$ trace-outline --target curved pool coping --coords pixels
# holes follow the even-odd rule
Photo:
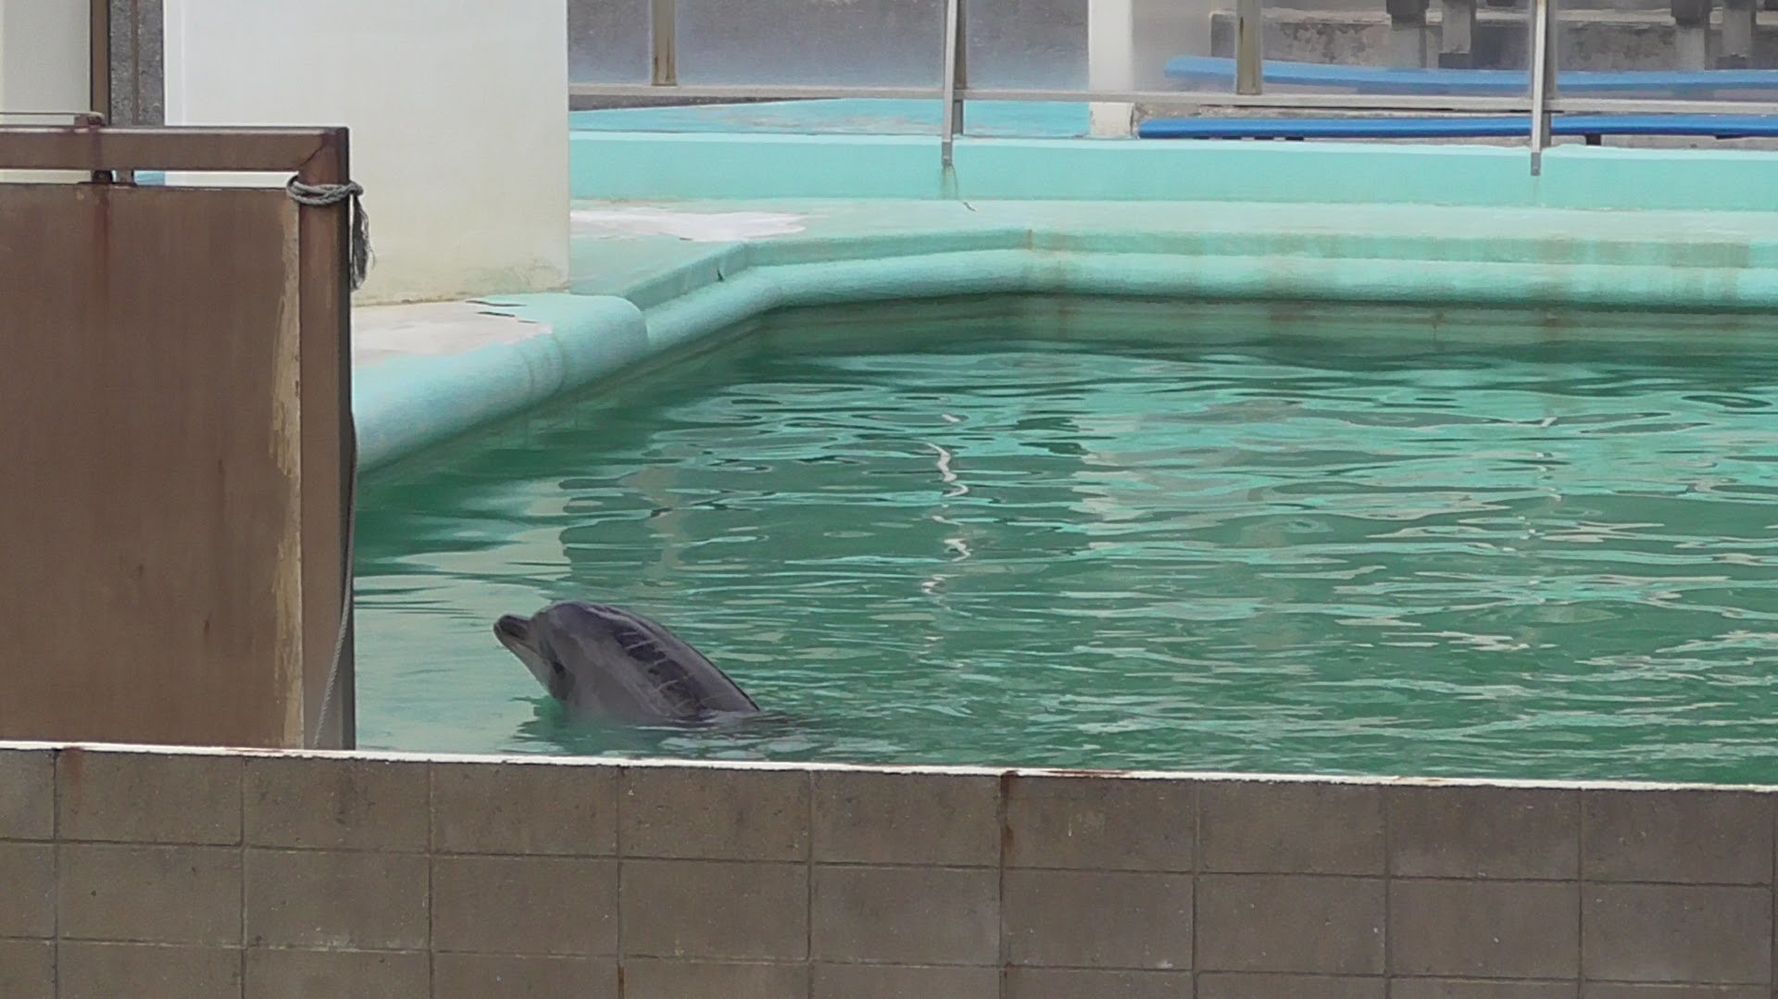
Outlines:
[[[1093,231],[1020,227],[786,239],[719,245],[618,295],[558,293],[491,297],[480,301],[486,311],[536,323],[537,335],[452,356],[401,358],[355,372],[354,403],[362,471],[378,468],[595,382],[630,366],[778,309],[991,294],[1031,294],[1209,301],[1280,301],[1453,307],[1601,309],[1714,314],[1755,318],[1778,306],[1778,230],[1768,239],[1693,237],[1662,241],[1544,233],[1519,240],[1442,235],[1430,223],[1425,233],[1240,233]]]

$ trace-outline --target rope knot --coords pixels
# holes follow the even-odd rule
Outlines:
[[[370,245],[368,218],[360,201],[365,189],[358,183],[311,185],[293,177],[287,184],[287,192],[294,202],[304,207],[324,208],[350,201],[352,214],[350,261],[350,287],[354,292],[361,287],[367,275],[373,257]]]

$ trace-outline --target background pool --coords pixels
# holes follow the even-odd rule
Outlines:
[[[1715,330],[1707,319],[1666,323],[1588,314],[1489,321],[1414,313],[1025,302],[783,315],[742,337],[407,462],[366,482],[360,507],[358,665],[360,744],[365,748],[1340,773],[1773,781],[1778,771],[1778,352],[1756,335]],[[617,602],[660,619],[707,654],[783,720],[721,733],[614,731],[568,723],[490,633],[492,619],[559,599]]]

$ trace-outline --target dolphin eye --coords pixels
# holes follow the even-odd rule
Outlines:
[[[550,667],[554,675],[559,676],[565,675],[566,670],[562,663],[553,659],[550,663]]]

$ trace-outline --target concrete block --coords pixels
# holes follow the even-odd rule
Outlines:
[[[1389,791],[1389,834],[1392,874],[1401,877],[1499,878],[1573,880],[1579,877],[1579,793],[1568,790],[1446,786],[1397,788]]]
[[[1583,896],[1582,966],[1585,979],[1641,983],[1727,984],[1770,984],[1772,972],[1773,902],[1771,890],[1761,888],[1658,885],[1588,885]]]
[[[1396,880],[1390,884],[1389,930],[1391,971],[1396,974],[1431,976],[1548,979],[1574,978],[1579,973],[1580,887],[1574,883],[1528,883]]]
[[[1372,879],[1265,875],[1215,875],[1199,877],[1197,888],[1197,968],[1208,971],[1293,972],[1339,975],[1375,975],[1384,972],[1384,882]]]
[[[704,997],[727,999],[801,999],[809,995],[809,967],[801,964],[718,962],[637,958],[624,961],[624,999],[698,999]]]
[[[616,960],[601,958],[519,956],[495,954],[434,953],[431,999],[562,999],[618,999],[619,992]]]
[[[1006,999],[1189,999],[1193,996],[1192,973],[1120,970],[1092,970],[1025,967],[1011,967],[1006,970]]]
[[[244,999],[331,999],[347,997],[373,999],[431,999],[429,956],[422,952],[369,952],[344,950],[266,949],[254,948],[247,951]]]
[[[1585,878],[1596,881],[1738,884],[1772,884],[1774,855],[1774,806],[1770,795],[1703,790],[1587,791],[1582,798],[1584,835]]]
[[[624,861],[621,871],[621,901],[625,955],[744,961],[802,961],[808,956],[808,869],[805,865],[783,864],[675,861]]]
[[[0,750],[0,839],[25,839],[48,840],[54,836],[54,756],[50,751]]]
[[[1580,986],[1575,982],[1520,982],[1496,980],[1433,978],[1398,978],[1391,981],[1390,992],[1391,999],[1578,999]]]
[[[409,950],[426,949],[429,937],[429,860],[423,855],[352,852],[249,850],[246,863],[246,932],[249,945],[274,947]]]
[[[429,770],[423,763],[327,758],[252,758],[246,762],[244,808],[246,841],[252,846],[426,851],[429,844]]]
[[[809,846],[810,780],[808,773],[792,771],[727,770],[712,768],[641,767],[624,769],[620,810],[620,840],[625,857],[790,861],[807,859]]]
[[[816,867],[812,913],[814,957],[824,961],[948,965],[996,965],[999,958],[999,874],[994,870],[963,868]]]
[[[65,840],[221,845],[241,843],[242,761],[239,757],[90,752],[63,755],[57,807],[60,835]]]
[[[1764,989],[1746,985],[1623,985],[1619,983],[1600,983],[1596,982],[1581,989],[1581,999],[1771,999]]]
[[[616,860],[515,857],[435,857],[432,861],[432,946],[438,950],[477,951],[516,955],[616,955],[618,935],[618,870]]]
[[[613,856],[617,845],[617,768],[529,764],[440,763],[432,765],[432,849],[445,853],[547,854]]]
[[[926,864],[960,866],[996,866],[999,862],[1001,837],[998,782],[994,777],[853,772],[818,772],[813,775],[813,848],[816,861],[885,864]]]
[[[51,940],[37,940],[0,939],[0,995],[12,999],[55,999],[56,977],[56,944]]]
[[[1324,874],[1383,874],[1385,866],[1382,797],[1376,786],[1274,782],[1214,782],[1200,787],[1200,862],[1204,871],[1232,872]]]
[[[1005,873],[1003,922],[1007,939],[1007,961],[1014,965],[1165,970],[1192,968],[1193,888],[1191,876],[1159,873],[1032,870],[1013,870]]]
[[[127,991],[128,999],[240,999],[242,992],[242,955],[239,947],[202,948],[141,944],[82,943],[69,941],[62,943],[58,957],[60,990],[58,999],[117,999]]]
[[[814,970],[812,999],[927,999],[934,996],[949,999],[1000,999],[1000,970],[988,967],[942,967],[883,964],[817,964]]]
[[[1206,974],[1200,979],[1198,999],[1299,999],[1310,996],[1320,999],[1385,999],[1385,981],[1378,978],[1361,978],[1312,975],[1287,975],[1265,974],[1252,975]]]
[[[53,938],[56,934],[56,893],[57,869],[55,847],[47,843],[0,842],[0,884],[6,887],[0,891],[0,937]]]
[[[240,849],[197,846],[115,846],[91,844],[63,844],[59,849],[58,903],[62,938],[75,939],[238,947],[242,939],[241,891],[242,879]]]
[[[1008,837],[1006,862],[1009,867],[1191,871],[1194,865],[1197,785],[1182,781],[1032,776],[1009,779],[1005,802]]]

